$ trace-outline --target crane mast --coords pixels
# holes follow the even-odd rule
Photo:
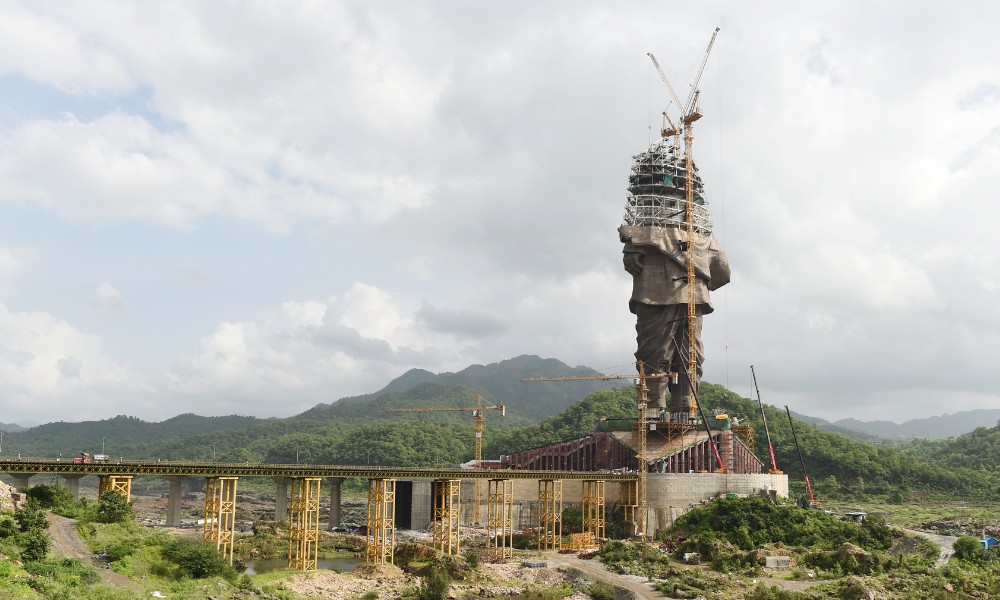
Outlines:
[[[695,178],[693,160],[693,123],[703,116],[699,103],[698,85],[720,28],[716,28],[713,32],[692,85],[687,101],[682,105],[674,89],[652,53],[647,53],[681,113],[680,119],[684,145],[685,185],[685,201],[684,214],[686,238],[685,250],[687,254],[686,264],[687,304],[687,370],[690,375],[690,384],[692,388],[697,385],[698,362],[697,335],[697,277],[694,258],[695,240],[695,217],[694,213],[695,193]],[[664,116],[671,125],[670,129],[664,128],[660,135],[665,137],[679,133],[665,112]],[[694,407],[689,404],[687,417],[690,421],[695,419]]]

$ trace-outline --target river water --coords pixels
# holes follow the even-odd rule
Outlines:
[[[348,572],[352,571],[359,565],[364,563],[364,558],[348,557],[341,558],[318,559],[317,564],[318,569],[330,570],[340,572]],[[287,557],[275,559],[257,560],[248,561],[247,565],[246,574],[262,574],[281,569],[286,569],[288,564]]]

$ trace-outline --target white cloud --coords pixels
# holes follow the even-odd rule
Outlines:
[[[84,39],[72,23],[61,22],[52,15],[45,15],[7,5],[0,23],[0,73],[20,72],[29,78],[75,94],[88,94],[96,92],[120,92],[132,87],[130,74],[113,51],[94,38]]]
[[[122,302],[122,297],[119,291],[107,281],[105,281],[98,285],[93,298],[94,303],[98,308],[106,310],[117,310],[121,308]]]
[[[111,415],[123,413],[124,407],[115,406],[111,394],[138,391],[129,372],[104,353],[100,337],[82,333],[67,323],[43,312],[12,312],[6,306],[0,305],[0,373],[0,392],[4,397],[7,420],[13,420],[31,417],[52,420],[75,420],[92,419],[97,415]]]
[[[8,292],[14,280],[22,270],[26,261],[30,258],[31,252],[25,248],[12,248],[0,247],[0,296],[5,296]]]
[[[799,412],[846,411],[860,418],[895,417],[908,397],[920,408],[946,393],[972,406],[993,399],[990,358],[1000,350],[1000,254],[995,243],[996,181],[1000,175],[1000,70],[992,4],[943,14],[928,2],[907,6],[703,6],[680,17],[659,5],[578,3],[571,15],[557,5],[376,4],[351,2],[294,6],[198,4],[27,4],[1,10],[0,74],[18,73],[52,94],[21,101],[32,110],[5,109],[0,126],[0,219],[36,226],[22,242],[47,259],[25,274],[26,250],[0,250],[0,292],[52,316],[49,281],[66,282],[58,297],[85,299],[92,290],[58,270],[59,256],[96,231],[107,234],[108,251],[82,247],[80,266],[128,287],[129,313],[150,314],[153,297],[202,298],[122,334],[80,320],[79,330],[97,331],[118,349],[128,334],[155,337],[156,328],[175,328],[181,356],[143,381],[152,398],[175,393],[200,411],[273,413],[277,397],[284,411],[376,389],[410,366],[447,371],[528,352],[599,367],[628,362],[635,337],[617,236],[630,157],[641,149],[667,98],[644,54],[655,51],[682,94],[714,25],[723,27],[702,82],[704,117],[697,125],[695,153],[734,276],[705,325],[708,379],[717,380],[754,362]],[[53,374],[77,385],[104,385],[86,356],[76,349],[45,362]],[[146,266],[146,261],[175,268],[191,274],[179,283]],[[110,284],[94,301],[108,305],[122,301]],[[201,252],[225,257],[203,267]],[[34,353],[16,348],[10,365]]]

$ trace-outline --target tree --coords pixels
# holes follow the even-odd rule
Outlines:
[[[50,545],[50,540],[47,534],[42,529],[34,529],[21,534],[19,541],[21,548],[21,557],[26,562],[34,562],[44,560],[48,552]]]
[[[18,525],[19,530],[23,533],[36,530],[43,531],[48,528],[48,521],[40,503],[35,499],[29,497],[20,508],[16,509],[14,517]]]
[[[980,541],[974,537],[970,536],[963,536],[954,542],[954,557],[972,562],[983,562],[986,557],[986,553]]]
[[[163,552],[164,556],[179,567],[182,574],[195,578],[202,578],[226,573],[231,570],[231,566],[215,547],[198,541],[186,539],[175,539],[165,546]]]
[[[451,579],[446,569],[439,565],[433,565],[429,574],[422,582],[417,594],[418,600],[444,600],[448,598],[450,589]]]
[[[121,493],[114,491],[108,491],[102,494],[98,508],[98,514],[97,521],[104,523],[116,523],[128,521],[133,518],[132,504]]]
[[[37,485],[29,487],[26,492],[27,496],[38,500],[42,507],[49,508],[68,505],[72,505],[74,501],[73,497],[69,490],[64,486],[56,484],[57,485]]]

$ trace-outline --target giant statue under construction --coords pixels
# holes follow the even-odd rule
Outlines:
[[[703,185],[693,162],[687,163],[675,136],[665,136],[634,157],[630,174],[624,221],[618,231],[624,245],[623,266],[634,277],[629,309],[636,317],[637,347],[634,357],[643,363],[646,374],[671,373],[679,375],[667,379],[651,378],[647,380],[649,406],[661,420],[665,416],[669,391],[669,421],[687,423],[696,420],[697,414],[688,378],[681,375],[688,367],[693,353],[695,368],[688,371],[695,386],[701,377],[704,352],[701,337],[703,315],[713,312],[709,292],[729,283],[730,271],[726,257],[712,236],[712,223],[704,196]],[[686,191],[689,182],[694,193],[688,199]],[[688,268],[693,267],[694,277],[689,279]]]
[[[618,230],[623,247],[624,268],[634,279],[628,308],[636,315],[637,347],[635,353],[640,373],[636,379],[639,414],[635,418],[601,419],[590,434],[505,455],[503,464],[516,470],[559,470],[636,473],[636,481],[621,484],[617,497],[639,536],[662,529],[694,505],[724,493],[787,496],[788,477],[776,469],[766,472],[762,461],[756,456],[754,427],[718,410],[707,413],[699,407],[697,389],[705,356],[701,339],[703,317],[714,311],[709,293],[729,283],[730,270],[727,258],[712,235],[713,228],[703,184],[693,159],[693,124],[701,118],[697,87],[716,36],[714,32],[686,99],[682,103],[653,54],[649,55],[671,95],[659,138],[633,158],[628,180],[624,219]],[[568,380],[575,377],[524,378],[528,381]],[[579,378],[632,379],[623,375]]]
[[[647,415],[655,420],[689,424],[697,420],[697,408],[693,396],[701,376],[704,353],[701,335],[703,315],[713,312],[709,292],[729,283],[730,271],[727,259],[712,236],[712,225],[701,179],[693,160],[693,123],[702,117],[697,86],[717,33],[715,29],[688,98],[681,102],[655,57],[649,56],[669,91],[677,114],[677,124],[670,116],[669,108],[662,113],[664,120],[660,138],[645,151],[633,157],[623,222],[618,231],[622,243],[624,269],[633,276],[633,289],[628,308],[636,317],[637,347],[635,356],[647,375],[665,374],[669,378],[648,378]],[[666,397],[668,389],[670,394],[668,416]]]

